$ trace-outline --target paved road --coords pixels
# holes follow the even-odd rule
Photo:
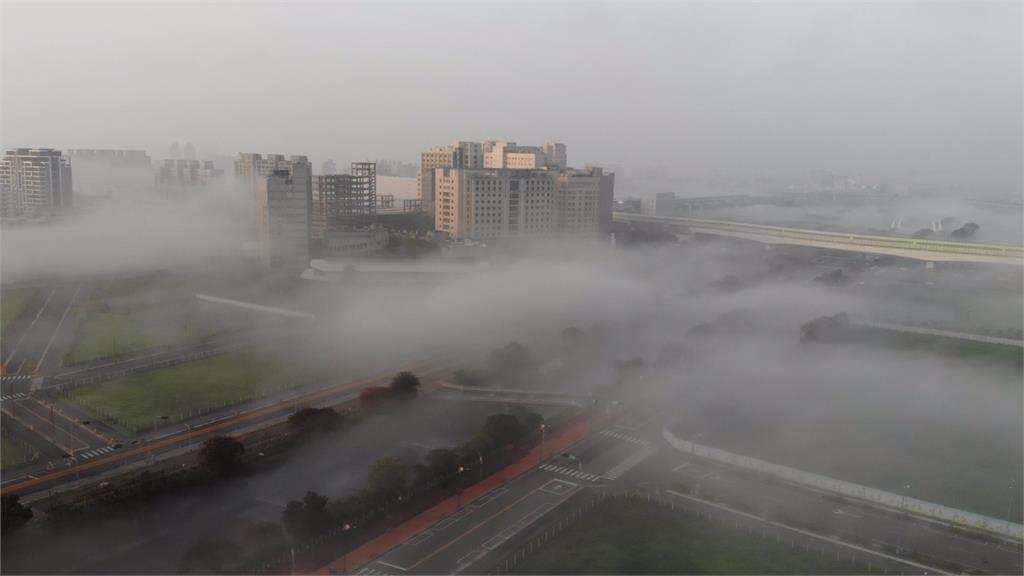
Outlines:
[[[15,327],[22,329],[6,336],[3,348],[3,363],[7,374],[32,374],[57,369],[61,364],[63,346],[69,341],[67,334],[73,323],[73,318],[70,319],[72,306],[77,302],[83,288],[82,284],[57,284],[46,290],[41,304],[37,308],[26,311]]]
[[[573,458],[557,455],[526,474],[506,484],[486,502],[454,517],[449,517],[358,570],[357,574],[444,574],[488,572],[502,566],[508,555],[537,540],[549,520],[565,512],[563,504],[571,499],[585,501],[587,493],[641,489],[665,496],[671,487],[696,492],[675,497],[691,509],[733,522],[740,517],[751,531],[759,526],[805,546],[854,558],[863,565],[889,566],[904,573],[926,573],[953,563],[975,571],[991,573],[1024,573],[1020,547],[969,537],[940,525],[886,512],[854,502],[838,502],[821,494],[679,455],[660,439],[661,419],[657,411],[635,411],[614,426],[580,443],[570,453]],[[735,508],[735,512],[702,502],[707,497]]]

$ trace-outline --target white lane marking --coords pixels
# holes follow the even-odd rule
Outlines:
[[[655,452],[648,447],[643,446],[639,451],[635,452],[617,465],[603,474],[604,477],[610,480],[616,480],[649,456]]]
[[[33,328],[58,287],[55,286],[45,300],[42,307],[39,310],[27,329],[22,333],[8,357],[4,360],[4,364],[7,364],[16,353],[25,337]]]
[[[36,365],[37,369],[41,369],[44,361],[60,329],[66,318],[68,313],[77,300],[81,288],[80,284],[76,289],[76,290],[64,311],[58,324],[54,330],[45,348]]]

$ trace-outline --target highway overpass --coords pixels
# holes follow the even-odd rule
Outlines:
[[[1006,264],[1024,266],[1024,247],[1020,246],[981,244],[976,243],[856,234],[781,227],[737,222],[680,217],[646,215],[616,212],[613,216],[615,221],[653,223],[687,228],[691,233],[741,238],[769,244],[783,244],[805,246],[870,254],[895,256],[930,262],[969,262]]]

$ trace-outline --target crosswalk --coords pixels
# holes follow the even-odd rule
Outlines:
[[[5,383],[12,383],[28,381],[34,377],[30,374],[17,374],[15,375],[8,375],[0,377],[0,382]]]
[[[78,455],[83,459],[89,459],[109,453],[114,450],[114,446],[106,446],[106,447],[84,451]]]
[[[616,480],[649,456],[655,452],[649,447],[645,445],[632,454],[613,468],[604,473],[604,477],[610,480]]]
[[[606,429],[599,432],[603,435],[642,446],[649,446],[649,442],[615,430]]]
[[[597,475],[581,471],[563,467],[548,463],[540,466],[539,468],[543,470],[560,474],[573,478],[593,482],[600,480],[602,478]]]
[[[0,401],[18,400],[24,398],[28,397],[27,393],[23,392],[17,392],[17,393],[2,395],[4,396],[0,396]]]

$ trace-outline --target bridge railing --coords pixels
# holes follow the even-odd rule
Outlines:
[[[755,224],[705,219],[616,213],[616,217],[622,220],[633,221],[660,222],[668,224],[681,224],[696,228],[719,230],[801,240],[914,250],[977,255],[1011,259],[1024,259],[1024,247],[1017,246],[893,237],[799,229]]]

